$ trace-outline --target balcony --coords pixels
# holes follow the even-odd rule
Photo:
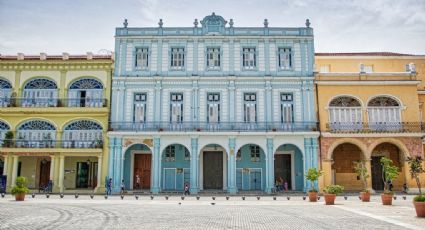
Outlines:
[[[107,99],[99,99],[81,98],[83,99],[75,98],[0,98],[0,107],[23,107],[36,108],[59,107],[87,107],[96,108],[107,107]]]
[[[72,140],[68,141],[43,140],[25,140],[19,139],[21,140],[0,140],[1,147],[6,148],[56,148],[79,149],[87,149],[91,148],[102,149],[103,147],[103,140],[83,141]]]
[[[425,131],[425,123],[415,122],[375,122],[371,123],[360,122],[356,123],[326,123],[326,131],[333,133],[417,133]]]
[[[161,122],[148,122],[144,123],[124,122],[110,122],[110,131],[123,131],[146,132],[154,132],[158,131],[171,132],[301,132],[318,131],[318,123],[314,122],[296,122],[290,123],[268,122],[244,123],[246,122],[222,122],[218,123],[198,122],[183,122],[179,123]]]

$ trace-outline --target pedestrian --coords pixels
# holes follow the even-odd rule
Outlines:
[[[408,188],[406,183],[404,183],[403,186],[403,193],[406,193],[407,195]]]
[[[139,189],[140,187],[140,177],[137,173],[136,178],[136,189]]]
[[[284,183],[284,187],[285,191],[288,191],[288,183],[286,180]]]
[[[122,180],[121,183],[121,194],[123,195],[125,192],[125,187],[124,180]]]
[[[108,178],[110,179],[107,181],[107,195],[112,195],[112,178]]]
[[[190,195],[189,186],[190,185],[186,184],[185,183],[184,192],[185,197],[186,195]]]

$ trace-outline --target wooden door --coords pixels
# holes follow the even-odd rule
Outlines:
[[[39,184],[39,188],[43,188],[47,186],[50,179],[50,161],[41,161],[40,164],[40,169]]]
[[[291,164],[291,155],[289,154],[279,154],[275,155],[275,180],[279,180],[280,177],[282,177],[283,181],[288,183],[288,189],[293,189],[291,188],[292,182],[292,177],[291,173],[292,169]]]
[[[382,179],[382,166],[380,162],[381,157],[379,156],[372,156],[371,169],[372,188],[375,190],[384,190],[384,185]]]
[[[204,152],[203,159],[203,188],[206,189],[223,189],[223,152]]]
[[[151,181],[151,154],[135,154],[134,157],[134,163],[133,184],[133,189],[137,189],[136,184],[137,181],[136,176],[139,175],[140,179],[140,188],[138,189],[150,189]]]

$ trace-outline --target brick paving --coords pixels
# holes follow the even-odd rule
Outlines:
[[[172,196],[167,200],[162,196],[157,196],[152,200],[147,196],[140,196],[137,201],[134,196],[126,196],[123,200],[118,196],[109,197],[106,201],[103,196],[95,196],[93,200],[87,195],[81,196],[76,200],[72,195],[68,195],[61,199],[57,195],[53,195],[48,199],[38,194],[34,199],[28,196],[26,202],[14,202],[12,196],[8,195],[4,198],[0,198],[0,229],[163,229],[425,229],[425,219],[416,218],[410,195],[405,201],[399,197],[391,207],[381,206],[378,195],[373,197],[371,203],[361,203],[357,197],[348,197],[348,201],[339,196],[335,206],[325,206],[322,199],[316,203],[311,203],[302,200],[302,197],[292,197],[289,201],[284,197],[278,197],[275,202],[271,196],[262,197],[258,202],[257,197],[248,197],[244,201],[239,196],[231,197],[229,201],[221,195],[214,200],[209,196],[202,196],[199,201],[194,197],[186,197],[184,201],[178,196]]]

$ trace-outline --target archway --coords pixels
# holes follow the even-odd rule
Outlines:
[[[103,86],[101,82],[95,79],[91,78],[83,78],[75,81],[69,86],[68,97],[69,99],[68,106],[75,107],[102,107],[103,103],[102,104],[103,96]]]
[[[259,145],[253,144],[246,144],[241,147],[237,152],[236,157],[236,185],[239,191],[248,190],[264,190],[266,182],[266,165],[265,154],[263,150]]]
[[[129,189],[151,189],[152,173],[152,153],[151,149],[147,146],[143,144],[135,144],[128,148],[125,153],[124,162],[124,176],[123,176],[126,188]]]
[[[47,78],[36,78],[28,81],[24,86],[23,92],[23,96],[24,100],[22,102],[22,107],[56,107],[58,99],[58,91],[56,82]]]
[[[227,190],[227,154],[225,148],[219,145],[215,144],[210,144],[203,147],[200,151],[199,161],[200,183],[200,190]]]
[[[292,190],[303,191],[304,187],[304,176],[303,155],[301,150],[296,146],[292,144],[283,144],[278,147],[275,153],[274,160],[274,175],[275,181],[282,185],[284,189],[285,181],[288,186],[288,190]]]
[[[399,147],[391,143],[385,142],[376,146],[373,150],[371,156],[371,170],[372,188],[375,190],[384,190],[384,183],[382,177],[382,166],[380,160],[384,155],[392,160],[394,165],[398,167],[399,174],[397,178],[392,182],[395,190],[402,190],[403,186],[406,182],[404,170],[406,170],[404,167],[404,154],[400,151]]]
[[[344,186],[346,190],[359,190],[363,187],[362,182],[357,176],[354,170],[355,164],[356,161],[365,160],[364,154],[360,148],[356,145],[351,143],[342,143],[335,148],[332,153],[333,164],[332,165],[332,184],[336,184]]]
[[[166,147],[163,151],[161,157],[161,187],[163,191],[183,191],[186,184],[190,186],[190,153],[188,149],[184,146],[180,144],[171,144]]]

